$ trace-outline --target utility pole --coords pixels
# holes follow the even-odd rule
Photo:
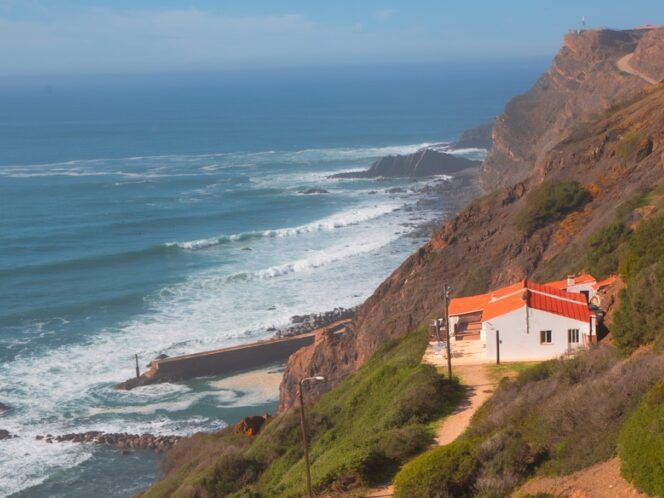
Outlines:
[[[449,305],[449,298],[451,289],[446,283],[444,286],[443,299],[444,297],[444,316],[446,331],[446,348],[447,352],[448,374],[448,378],[451,379],[452,377],[451,349],[450,338],[450,329],[448,309]]]
[[[311,477],[306,428],[305,413],[303,390],[303,386],[306,381],[323,381],[326,379],[321,376],[310,377],[301,379],[299,383],[300,420],[301,424],[301,431],[303,444],[306,474],[306,478],[308,498],[314,498],[311,485]]]
[[[140,373],[138,360],[138,356],[139,355],[135,354],[135,364],[136,374],[136,378],[138,378],[140,377]]]
[[[496,364],[500,366],[500,334],[499,330],[496,330]]]

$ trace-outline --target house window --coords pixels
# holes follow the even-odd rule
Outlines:
[[[579,329],[568,329],[568,343],[579,343]]]
[[[544,330],[540,331],[540,343],[543,344],[551,344],[552,342],[552,334],[551,330]]]

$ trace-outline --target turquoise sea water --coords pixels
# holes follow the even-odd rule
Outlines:
[[[465,129],[493,118],[511,96],[528,88],[547,63],[544,59],[420,67],[118,77],[38,78],[0,82],[0,400],[13,408],[0,418],[0,426],[21,437],[0,442],[0,496],[126,496],[143,488],[158,476],[157,456],[150,454],[123,456],[118,451],[75,444],[47,444],[33,439],[35,435],[97,430],[137,433],[184,434],[221,427],[246,415],[273,409],[276,398],[274,369],[259,372],[253,381],[208,379],[117,392],[111,385],[132,375],[134,353],[145,363],[158,354],[182,354],[270,337],[269,327],[283,325],[294,315],[359,304],[423,239],[410,236],[416,225],[442,215],[421,206],[408,181],[329,180],[330,173],[366,167],[381,155],[412,152],[424,144],[451,141]],[[329,194],[302,195],[307,187],[325,188]],[[455,151],[468,157],[481,157],[481,151]],[[389,195],[387,188],[401,186],[406,192]]]

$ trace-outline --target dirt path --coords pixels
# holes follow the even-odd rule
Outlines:
[[[449,444],[462,434],[469,425],[472,417],[477,410],[492,394],[495,388],[496,384],[488,375],[486,365],[481,364],[479,365],[459,365],[454,369],[454,373],[459,376],[463,385],[466,389],[466,397],[452,414],[442,420],[437,432],[436,438],[436,442],[438,446]]]
[[[453,374],[458,376],[466,391],[466,395],[454,412],[440,421],[435,440],[435,446],[442,446],[452,442],[463,433],[468,426],[472,417],[477,410],[491,395],[497,383],[489,376],[486,364],[465,364],[453,366]],[[392,497],[394,493],[393,485],[391,483],[373,488],[363,495],[367,498],[383,498]]]
[[[618,458],[614,458],[605,462],[600,463],[566,476],[554,477],[536,477],[527,482],[511,496],[515,498],[526,494],[549,493],[562,498],[648,498],[645,494],[638,491],[620,476],[620,463]]]
[[[630,63],[633,53],[631,53],[624,56],[618,60],[616,64],[619,70],[624,72],[638,77],[650,84],[656,85],[660,82],[639,71],[632,67]]]

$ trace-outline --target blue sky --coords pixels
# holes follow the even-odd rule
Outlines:
[[[584,0],[531,1],[503,0],[374,1],[370,0],[218,0],[181,1],[167,0],[0,0],[0,76],[39,74],[123,73],[271,67],[298,67],[415,62],[443,62],[447,60],[553,55],[560,45],[564,32],[580,25],[581,16],[585,16],[589,27],[626,28],[645,23],[664,24],[664,0]]]

